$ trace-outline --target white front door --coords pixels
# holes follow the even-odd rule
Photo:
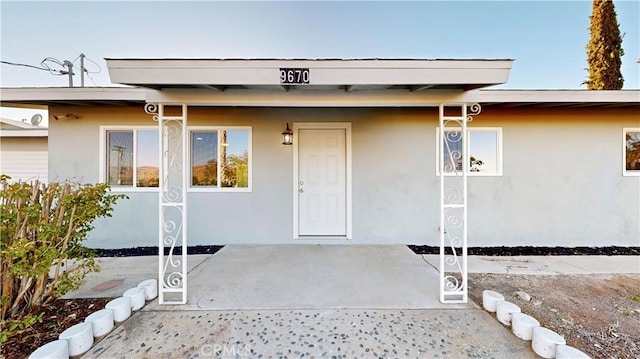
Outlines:
[[[346,191],[347,187],[346,154],[346,129],[300,129],[298,135],[298,227],[299,236],[347,236],[347,200]]]

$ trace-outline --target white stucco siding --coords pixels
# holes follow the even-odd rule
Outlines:
[[[99,181],[100,157],[100,125],[147,126],[153,126],[157,125],[150,116],[145,114],[143,109],[105,106],[100,108],[52,107],[49,113],[72,113],[80,117],[79,119],[68,119],[51,121],[49,125],[50,149],[49,171],[51,179],[60,180],[73,179],[85,182],[94,183]]]
[[[0,173],[11,176],[11,181],[28,181],[39,180],[45,182],[48,180],[48,160],[47,137],[4,137],[0,139]]]
[[[206,193],[190,192],[189,197],[189,244],[236,243],[292,243],[293,213],[292,205],[293,147],[280,144],[285,122],[351,122],[353,154],[353,239],[349,241],[330,240],[334,243],[417,243],[426,241],[429,225],[434,233],[437,229],[437,211],[436,192],[429,194],[435,200],[430,202],[421,182],[425,180],[411,174],[418,172],[426,175],[428,163],[424,161],[434,129],[425,122],[425,112],[413,110],[331,109],[259,109],[216,110],[221,115],[213,115],[205,110],[190,109],[190,125],[200,126],[213,122],[222,125],[251,125],[253,141],[253,187],[251,193]],[[403,140],[407,132],[411,132],[411,138],[424,144],[417,151],[414,142]],[[405,121],[404,130],[389,128],[390,122]],[[297,243],[328,243],[321,240],[299,239]],[[429,173],[435,190],[436,179]]]
[[[219,125],[252,126],[252,192],[188,192],[188,225],[189,245],[244,243],[330,243],[375,244],[396,243],[438,245],[439,201],[438,178],[435,173],[435,131],[437,124],[437,110],[433,108],[415,109],[387,108],[190,108],[189,126]],[[504,163],[502,177],[469,177],[469,246],[583,246],[638,245],[640,237],[640,177],[622,177],[622,128],[639,126],[631,110],[608,110],[612,119],[602,120],[595,109],[572,109],[562,110],[522,108],[498,109],[488,107],[470,123],[470,127],[503,127]],[[286,123],[301,122],[350,122],[352,126],[352,157],[353,240],[292,240],[293,216],[293,147],[281,145],[281,135]],[[81,120],[52,122],[50,130],[50,172],[61,179],[75,177],[87,182],[99,181],[100,125],[156,125],[140,108],[122,109],[105,107],[101,109],[63,109],[81,116]],[[130,198],[119,203],[112,218],[98,220],[87,244],[99,248],[122,248],[157,245],[157,192],[125,192]]]
[[[438,246],[439,202],[439,193],[438,180],[435,176],[435,125],[437,121],[436,109],[418,110],[388,109],[383,113],[372,108],[353,121],[353,146],[354,150],[353,179],[353,218],[354,240],[378,243],[421,243]]]
[[[502,126],[504,146],[504,175],[500,177],[469,178],[469,246],[529,245],[534,246],[597,246],[620,245],[636,246],[640,244],[640,177],[622,177],[622,128],[639,124],[629,111],[609,109],[606,119],[594,109],[530,110],[525,117],[518,109],[485,110],[470,126]]]

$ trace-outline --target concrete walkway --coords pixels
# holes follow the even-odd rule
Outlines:
[[[613,274],[617,273],[640,274],[640,256],[468,256],[468,273],[487,273],[537,275],[581,274]],[[141,257],[122,257],[98,258],[102,270],[98,273],[91,273],[85,279],[81,288],[64,296],[64,298],[85,298],[118,297],[126,290],[134,286],[142,280],[150,278],[158,278],[158,256],[143,256]],[[188,255],[188,269],[190,273],[204,261],[213,258],[213,255]],[[233,248],[233,252],[245,261],[252,261],[252,257],[243,255],[243,251],[249,252],[251,246],[227,246],[222,250],[226,252]],[[216,257],[209,265],[215,265],[221,270],[240,270],[234,267],[226,269],[219,263],[223,261],[228,265],[232,265],[233,257],[229,258],[225,255]],[[439,267],[439,255],[422,255],[415,258],[422,257],[424,261],[437,271]],[[248,266],[248,270],[254,269],[259,276],[267,273],[256,263],[267,258],[259,253],[255,258],[255,266]],[[212,275],[211,280],[226,280],[222,276]],[[283,266],[287,264],[279,259],[269,258],[273,262],[281,262]],[[311,274],[320,273],[307,266],[306,270],[311,269]],[[276,274],[269,279],[274,281],[280,276]],[[349,249],[346,245],[339,248],[345,249],[344,254]],[[373,270],[380,270],[379,266],[372,266]],[[310,246],[310,248],[320,248],[320,246]],[[277,246],[264,246],[265,250],[270,247]],[[365,246],[355,246],[361,248],[368,248]],[[414,257],[411,261],[415,267]],[[298,270],[306,268],[302,265]],[[436,289],[430,288],[431,293]],[[190,293],[194,288],[190,288]]]
[[[191,357],[288,358],[359,358],[379,357],[392,358],[461,357],[534,358],[529,343],[516,338],[491,315],[474,304],[444,305],[438,302],[438,256],[417,256],[405,246],[332,246],[298,245],[294,246],[227,246],[214,255],[189,256],[189,297],[187,305],[161,306],[152,301],[100,341],[86,354],[85,358],[187,358]],[[157,257],[102,258],[102,271],[87,278],[82,288],[66,297],[115,297],[142,280],[157,277]],[[596,267],[585,265],[590,257],[562,257],[560,261],[552,261],[553,257],[469,257],[469,270],[504,273],[517,272],[547,274],[570,272]],[[632,273],[640,272],[639,257],[603,257],[597,267]]]
[[[490,273],[524,275],[559,275],[563,274],[574,275],[603,274],[614,274],[618,273],[633,274],[640,274],[640,256],[468,256],[468,273]],[[439,255],[423,255],[424,260],[436,268],[439,268]]]

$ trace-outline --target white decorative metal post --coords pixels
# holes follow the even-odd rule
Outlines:
[[[439,104],[439,160],[441,213],[440,220],[440,299],[441,303],[466,303],[468,298],[467,274],[467,176],[469,167],[467,122],[472,120],[472,116],[480,113],[480,105],[472,104],[467,112],[467,104]]]
[[[187,149],[188,142],[187,119],[187,104],[179,105],[180,115],[174,116],[165,116],[165,105],[148,103],[145,107],[146,112],[153,115],[154,120],[158,122],[159,138],[159,154],[160,158],[159,171],[159,279],[159,304],[185,304],[187,300],[187,195],[186,191],[188,184]],[[173,110],[179,106],[170,106]],[[176,253],[178,247],[181,253]]]

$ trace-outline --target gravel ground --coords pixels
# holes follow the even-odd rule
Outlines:
[[[536,275],[469,274],[469,295],[478,305],[482,306],[482,291],[487,289],[496,291],[504,295],[506,300],[517,304],[523,312],[536,318],[542,326],[551,329],[564,336],[568,345],[576,347],[594,358],[640,358],[640,276],[634,275]],[[527,302],[516,295],[516,291],[524,291],[532,297]]]
[[[489,314],[480,309],[459,310],[350,310],[329,309],[325,310],[257,310],[217,311],[139,311],[86,354],[90,358],[266,358],[504,358],[535,358],[534,354],[524,342],[516,338],[493,321]],[[492,339],[487,341],[487,334],[493,335]]]

